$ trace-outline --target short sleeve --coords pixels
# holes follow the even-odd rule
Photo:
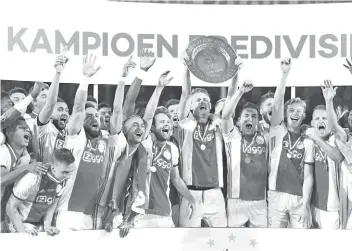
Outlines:
[[[168,144],[170,144],[172,157],[172,165],[174,166],[178,166],[179,164],[179,150],[175,144],[171,142]]]
[[[229,142],[234,139],[242,137],[240,132],[238,128],[235,126],[234,126],[231,132],[227,133],[228,134],[223,134],[224,143],[225,142]]]
[[[78,145],[83,145],[83,147],[86,143],[86,139],[87,140],[85,132],[83,128],[82,128],[78,134],[72,135],[67,135],[65,141],[65,148],[70,149],[70,150],[76,148],[77,148]]]
[[[305,139],[304,142],[305,149],[305,153],[304,164],[308,164],[313,165],[314,163],[315,150],[314,143],[313,141],[309,139]]]
[[[34,194],[40,181],[40,176],[32,173],[27,173],[26,175],[15,184],[13,190],[13,194],[17,199],[22,200],[26,200],[30,195]]]

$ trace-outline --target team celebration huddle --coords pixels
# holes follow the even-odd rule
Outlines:
[[[157,59],[151,51],[143,50],[140,54],[138,65],[131,56],[116,77],[118,83],[112,107],[103,103],[98,104],[94,98],[88,95],[88,88],[92,77],[100,72],[95,55],[85,55],[82,64],[82,81],[77,89],[71,114],[64,97],[59,97],[60,76],[70,64],[65,50],[55,58],[55,76],[50,86],[37,81],[29,91],[18,88],[1,92],[1,118],[0,149],[1,181],[1,233],[28,233],[36,236],[40,231],[55,235],[62,231],[104,229],[109,232],[119,228],[121,238],[126,236],[131,228],[178,227],[223,227],[352,229],[351,205],[348,194],[352,194],[352,140],[348,131],[341,126],[333,102],[337,89],[330,80],[323,81],[321,88],[325,103],[315,106],[310,124],[303,124],[306,114],[306,102],[297,97],[284,102],[287,80],[294,63],[288,58],[278,62],[282,75],[274,93],[270,92],[262,96],[260,104],[248,103],[242,106],[239,114],[235,117],[235,110],[244,94],[251,91],[255,84],[251,80],[240,82],[239,77],[244,62],[237,56],[235,64],[239,72],[230,81],[226,98],[217,100],[213,114],[209,92],[202,88],[192,88],[190,71],[187,66],[188,56],[183,56],[182,94],[179,100],[172,99],[161,106],[159,100],[163,91],[173,79],[171,71],[161,73],[145,109],[136,109],[136,104],[143,81]],[[137,73],[125,96],[125,82],[134,67]],[[347,60],[346,68],[352,73],[352,64]]]

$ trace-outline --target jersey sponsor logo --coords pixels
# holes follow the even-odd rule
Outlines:
[[[302,159],[303,156],[304,155],[296,150],[292,150],[294,151],[291,151],[291,154],[292,158],[301,159]]]
[[[245,153],[252,154],[259,154],[259,155],[266,152],[266,147],[262,146],[252,146],[254,147],[250,147]]]
[[[204,138],[204,142],[208,142],[213,141],[211,140],[215,137],[214,133],[208,133]],[[197,141],[202,141],[200,137],[199,138],[199,134],[198,131],[195,131],[194,134],[194,139],[199,140]]]
[[[161,158],[159,158],[155,161],[157,166],[158,167],[163,169],[167,169],[167,170],[171,169],[172,165],[171,163],[166,161]]]
[[[171,161],[171,152],[170,151],[166,149],[165,151],[164,149],[163,155],[165,158],[165,159],[169,161],[170,159]]]
[[[57,139],[56,142],[55,148],[58,149],[59,149],[63,148],[64,144],[64,141],[60,139]]]
[[[104,158],[103,157],[102,155],[97,155],[90,153],[92,152],[84,151],[83,156],[83,161],[91,163],[98,163],[96,164],[102,163]]]
[[[37,196],[36,200],[35,202],[37,203],[51,205],[53,202],[53,198],[49,196],[41,195],[42,196]]]
[[[285,149],[288,149],[289,145],[289,142],[285,141],[283,141],[283,145]]]

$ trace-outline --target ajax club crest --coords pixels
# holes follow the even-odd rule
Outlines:
[[[169,150],[165,150],[163,153],[164,158],[169,161],[171,158],[171,154]]]
[[[100,153],[104,153],[106,148],[105,142],[101,140],[102,141],[99,141],[98,145],[98,149]]]
[[[256,143],[260,145],[264,144],[265,141],[263,136],[260,135],[256,137]]]

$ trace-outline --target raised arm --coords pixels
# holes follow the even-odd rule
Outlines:
[[[343,142],[347,142],[347,134],[345,131],[338,123],[337,115],[336,115],[333,104],[333,98],[335,97],[336,93],[337,87],[334,88],[330,80],[325,80],[323,85],[322,86],[322,90],[324,98],[325,99],[327,112],[328,122],[331,126],[333,131],[335,131],[335,134],[336,138]]]
[[[166,71],[159,77],[159,81],[148,103],[146,108],[144,117],[143,118],[147,123],[144,136],[143,138],[145,139],[148,137],[151,128],[154,115],[156,109],[162,92],[165,86],[166,86],[172,81],[173,77],[170,77],[169,72],[170,74],[170,71]]]
[[[24,113],[26,112],[28,106],[33,100],[37,98],[40,92],[43,87],[43,83],[35,83],[34,87],[31,93],[24,99],[15,104],[14,106],[9,109],[3,114],[1,116],[1,129],[4,129],[12,125],[12,123]]]
[[[83,59],[83,66],[82,70],[84,77],[83,81],[80,84],[77,90],[74,102],[73,111],[68,123],[68,134],[73,135],[77,134],[82,129],[84,121],[85,113],[85,104],[87,99],[88,93],[89,79],[96,74],[96,73],[100,68],[100,66],[96,66],[96,56],[90,55],[85,55]]]
[[[38,117],[40,123],[43,124],[47,124],[49,121],[51,117],[56,103],[57,103],[57,99],[59,91],[59,86],[61,74],[64,69],[67,62],[68,62],[68,58],[65,56],[67,51],[67,48],[65,47],[61,54],[57,56],[54,67],[56,71],[54,78],[50,86],[48,93],[48,97],[46,102],[43,108],[39,114]]]
[[[182,92],[179,105],[178,117],[180,121],[186,118],[188,115],[190,111],[190,107],[189,103],[191,96],[191,87],[190,72],[188,68],[187,67],[186,62],[189,58],[185,55],[182,59],[184,66],[183,64],[182,79]]]
[[[328,143],[318,136],[315,129],[311,127],[312,128],[308,128],[305,133],[313,142],[321,148],[323,152],[325,152],[330,159],[337,163],[338,163],[342,162],[344,158],[340,151],[337,148],[330,145]]]
[[[285,59],[281,61],[282,76],[281,81],[281,82],[276,89],[274,96],[274,103],[272,115],[271,120],[271,125],[274,126],[279,125],[284,119],[284,99],[288,75],[291,68],[291,59]]]
[[[229,84],[228,95],[226,95],[231,97],[234,96],[235,93],[238,88],[238,79],[239,73],[241,69],[243,66],[243,62],[240,56],[238,56],[235,61],[235,65],[237,66],[238,70],[236,74],[233,78],[230,85]]]
[[[132,55],[130,58],[124,66],[123,69],[121,76],[122,77],[119,81],[119,83],[116,89],[113,107],[113,111],[112,115],[110,119],[110,129],[111,135],[118,134],[122,129],[123,119],[123,105],[124,97],[125,79],[127,76],[130,68],[135,68],[136,64],[130,60],[132,60]]]
[[[140,91],[141,86],[142,82],[141,76],[137,76],[132,83],[126,95],[126,98],[123,107],[123,113],[125,117],[129,117],[133,115],[135,110],[135,106],[137,97]],[[140,71],[145,73],[154,65],[156,58],[154,57],[154,53],[146,49],[147,50],[142,50],[140,57]]]
[[[232,97],[228,95],[225,101],[225,102],[222,114],[222,126],[223,134],[226,134],[232,131],[234,126],[232,116],[237,106],[239,101],[243,95],[243,94],[248,92],[253,89],[253,83],[250,81],[245,81],[235,93]]]

